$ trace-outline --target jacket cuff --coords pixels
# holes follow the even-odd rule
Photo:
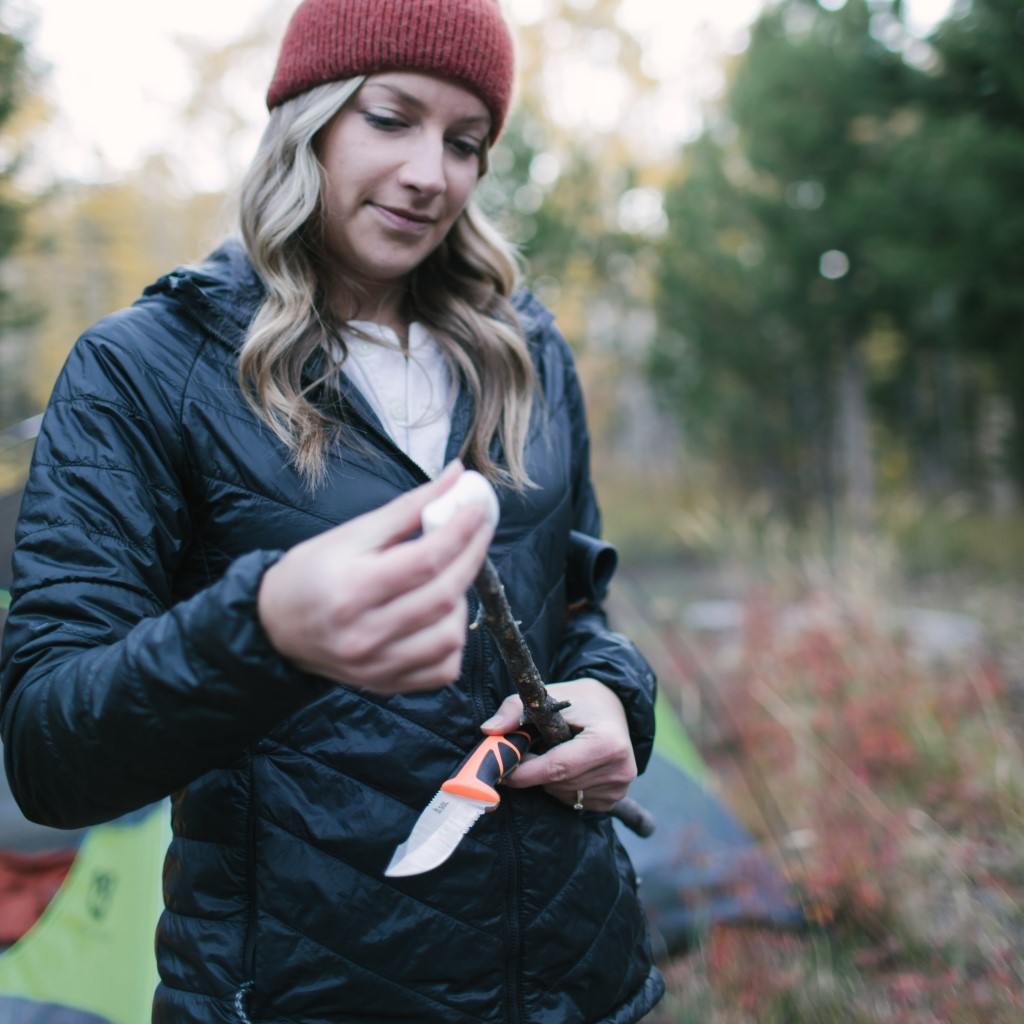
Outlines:
[[[285,668],[287,663],[271,644],[258,616],[258,595],[264,573],[283,557],[284,550],[256,550],[236,559],[216,584],[218,616],[214,618],[202,614],[192,615],[201,612],[201,602],[187,602],[184,614],[184,624],[188,626],[185,634],[193,639],[193,647],[210,666],[223,670],[237,669],[241,660],[254,671],[274,675]]]
[[[244,699],[250,722],[258,729],[268,729],[285,716],[320,694],[328,684],[325,680],[299,670],[273,646],[260,620],[257,607],[259,590],[265,572],[283,556],[283,550],[256,550],[236,559],[213,587],[174,609],[204,685],[216,689],[223,687],[232,700]]]
[[[576,678],[583,676],[593,678],[607,686],[617,695],[624,708],[637,767],[638,774],[642,773],[648,765],[653,749],[655,730],[654,699],[656,687],[656,675],[648,668],[643,671],[643,677],[640,681],[626,680],[609,667],[595,666],[585,668],[576,674]]]
[[[632,643],[622,635],[608,629],[599,613],[584,613],[571,624],[563,659],[556,667],[557,678],[567,680],[588,677],[596,679],[611,689],[619,698],[624,708],[638,770],[642,773],[649,761],[654,743],[655,723],[656,676],[650,666]]]

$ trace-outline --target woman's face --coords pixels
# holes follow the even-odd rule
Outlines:
[[[487,108],[476,95],[452,81],[412,72],[387,72],[369,77],[357,93],[322,130],[315,147],[324,169],[323,200],[327,249],[337,269],[358,280],[371,294],[391,291],[440,244],[469,199],[480,175],[481,160],[491,124]]]

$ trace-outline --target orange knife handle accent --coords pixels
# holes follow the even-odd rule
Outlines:
[[[528,731],[517,731],[502,735],[488,736],[470,753],[453,776],[442,785],[441,789],[445,792],[481,801],[490,805],[487,810],[495,810],[501,800],[495,786],[519,764],[523,755],[529,748],[532,738]]]

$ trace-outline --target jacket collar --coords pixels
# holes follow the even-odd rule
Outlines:
[[[225,241],[200,265],[179,267],[160,278],[144,290],[143,296],[167,294],[179,300],[194,318],[216,338],[234,351],[240,348],[246,333],[266,293],[263,283],[255,271],[240,240],[232,238]]]
[[[238,351],[266,293],[266,289],[251,263],[240,239],[230,238],[224,242],[200,265],[179,267],[159,279],[143,291],[144,296],[166,294],[181,302],[192,317],[223,345],[233,352]],[[513,294],[511,302],[528,342],[534,346],[553,321],[552,314],[528,291],[524,289]],[[472,398],[467,388],[460,383],[453,410],[446,462],[457,456],[474,414]],[[386,432],[371,408],[357,388],[343,374],[340,383],[341,392],[350,412],[356,414],[373,431],[387,439]],[[311,379],[316,372],[315,365],[307,368]]]
[[[250,262],[240,238],[228,238],[199,265],[180,266],[144,289],[143,295],[169,294],[179,298],[199,322],[233,350],[239,349],[266,293],[265,286]],[[553,316],[527,289],[520,289],[510,299],[528,341],[535,342],[553,323]]]

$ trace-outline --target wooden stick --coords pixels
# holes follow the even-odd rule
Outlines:
[[[491,560],[486,558],[474,584],[481,604],[482,620],[495,640],[500,654],[514,682],[523,704],[525,717],[534,726],[545,743],[551,747],[572,739],[573,732],[561,712],[569,703],[555,701],[546,688],[509,605],[502,582]],[[656,827],[653,815],[629,797],[621,799],[610,812],[637,834],[645,837],[651,835]]]

